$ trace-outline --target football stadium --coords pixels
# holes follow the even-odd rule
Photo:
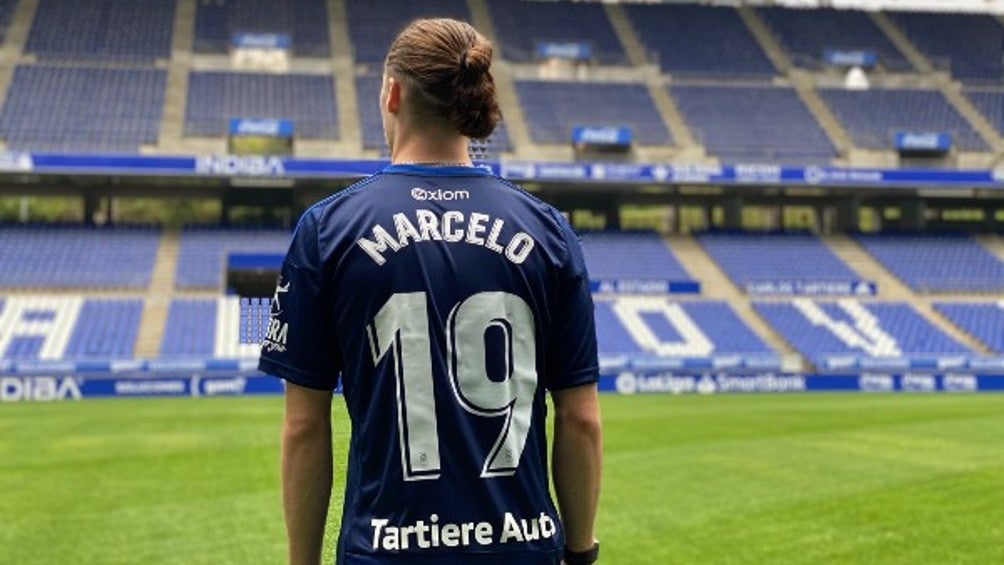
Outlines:
[[[415,17],[450,17],[470,22],[495,44],[493,71],[504,119],[488,138],[471,142],[473,160],[563,211],[580,235],[595,305],[604,428],[604,480],[597,527],[605,563],[1004,563],[1004,0],[582,0],[0,0],[0,563],[282,563],[287,555],[278,477],[283,383],[256,370],[262,339],[285,342],[285,329],[269,322],[277,274],[297,220],[310,206],[389,164],[378,102],[384,59],[394,34]],[[334,560],[350,421],[337,397],[333,418],[336,479],[324,558]],[[410,196],[441,208],[464,194],[415,188]]]

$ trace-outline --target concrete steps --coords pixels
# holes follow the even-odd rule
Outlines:
[[[13,73],[23,53],[31,26],[35,16],[40,0],[22,0],[17,3],[3,41],[0,45],[0,104],[4,101],[6,93],[13,77]]]
[[[997,235],[991,235],[980,235],[976,236],[977,241],[978,241],[985,246],[1002,261],[1004,261],[1004,237]]]
[[[171,55],[167,71],[167,87],[165,92],[158,146],[161,151],[178,153],[183,151],[185,145],[184,136],[184,120],[187,95],[189,74],[192,62],[194,38],[194,25],[196,6],[196,0],[179,0],[176,8],[171,47]]]
[[[811,74],[793,68],[789,75],[795,91],[827,135],[840,154],[846,157],[853,148],[853,142],[849,135],[824,102],[816,89]]]
[[[869,12],[869,15],[874,23],[901,52],[915,69],[923,73],[931,73],[934,69],[931,63],[912,43],[907,37],[893,22],[884,12]]]
[[[757,314],[746,294],[733,283],[692,236],[674,235],[666,238],[667,243],[680,262],[693,278],[700,282],[702,291],[701,297],[726,301],[743,321],[766,343],[785,358],[799,358],[798,353]]]
[[[144,300],[144,307],[134,353],[136,357],[142,358],[157,357],[166,325],[168,309],[174,293],[174,278],[180,239],[180,232],[171,230],[162,233],[151,277],[151,281]]]
[[[359,111],[359,104],[378,104],[378,100],[359,100],[355,83],[355,74],[352,50],[349,38],[345,0],[327,0],[327,7],[329,18],[329,33],[331,52],[330,63],[330,72],[335,83],[335,89],[338,105],[339,140],[326,154],[318,152],[311,156],[356,155],[363,153],[363,145]],[[308,155],[298,149],[297,154]]]
[[[774,66],[780,73],[785,74],[791,70],[793,65],[787,54],[771,33],[767,26],[750,6],[743,5],[738,7],[739,15],[754,38],[764,51]]]

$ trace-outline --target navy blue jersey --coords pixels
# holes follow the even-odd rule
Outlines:
[[[594,383],[598,378],[593,308],[581,247],[567,222],[556,210],[486,171],[477,168],[395,165],[313,206],[301,218],[283,266],[260,363],[261,370],[306,387],[332,391],[340,382],[352,425],[338,562],[346,564],[406,563],[490,563],[553,564],[559,561],[564,536],[548,488],[545,391]]]

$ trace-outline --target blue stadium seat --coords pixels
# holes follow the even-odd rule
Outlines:
[[[175,299],[171,301],[163,337],[159,351],[161,357],[198,356],[204,358],[213,357],[217,318],[217,300],[213,298],[207,299]]]
[[[968,234],[898,234],[858,235],[857,238],[864,248],[898,278],[915,290],[925,292],[1004,292],[1004,263]]]
[[[144,288],[148,286],[160,238],[160,229],[145,227],[127,227],[93,228],[75,225],[65,226],[36,225],[32,226],[7,225],[0,227],[0,264],[5,265],[0,271],[0,287],[69,288]]]
[[[918,89],[887,89],[878,88],[863,91],[820,89],[819,94],[841,122],[857,146],[872,149],[892,149],[894,134],[898,131],[932,131],[951,133],[954,145],[961,149],[973,151],[986,151],[988,146],[963,117],[953,108],[939,91]]]
[[[176,0],[77,0],[70,2],[63,0],[40,0],[25,50],[44,59],[75,60],[86,59],[151,61],[155,58],[170,58]]]
[[[698,240],[711,257],[739,288],[760,282],[853,282],[861,279],[817,237],[811,234],[708,233],[697,235]]]
[[[197,5],[194,44],[197,52],[225,53],[230,45],[233,33],[268,33],[287,34],[291,37],[293,55],[304,57],[330,57],[327,8],[324,0],[200,0]]]
[[[518,80],[514,83],[532,138],[537,143],[570,144],[573,127],[582,125],[593,126],[626,126],[632,130],[635,142],[641,145],[669,145],[673,143],[669,130],[655,107],[646,85],[640,83]]]
[[[220,289],[223,285],[226,259],[229,253],[238,252],[284,254],[288,249],[291,236],[289,231],[280,229],[197,227],[193,226],[184,229],[181,235],[175,279],[175,286],[180,289],[189,288],[209,288]]]
[[[413,19],[435,17],[447,17],[471,22],[470,12],[464,0],[396,0],[392,2],[376,2],[369,0],[346,0],[346,9],[350,39],[357,62],[368,64],[382,64],[394,37],[403,27]]]
[[[166,71],[148,69],[81,68],[41,65],[19,65],[15,70],[0,116],[0,133],[12,149],[57,152],[63,151],[121,153],[138,153],[141,144],[157,144],[166,86]]]
[[[976,14],[903,12],[888,12],[889,17],[904,31],[911,41],[936,67],[949,69],[954,77],[969,83],[1001,84],[1004,79],[1004,60],[1001,55],[1004,38],[1004,26],[991,15]]]
[[[748,30],[735,8],[689,4],[631,4],[623,6],[646,49],[654,53],[662,71],[676,75],[692,75],[767,79],[776,73],[773,65]]]
[[[593,58],[600,63],[620,65],[628,63],[627,55],[601,4],[597,3],[542,2],[519,0],[489,0],[488,4],[503,57],[509,60],[523,62],[534,61],[537,57],[537,43],[542,42],[569,43],[585,43],[591,46]]]
[[[132,358],[143,308],[142,299],[88,299],[78,296],[39,296],[21,295],[0,300],[0,359],[24,361],[45,360],[50,361],[99,359],[103,360]]]
[[[185,118],[185,136],[222,136],[226,134],[229,119],[234,117],[289,119],[294,122],[295,136],[305,138],[339,139],[335,86],[333,76],[320,74],[292,74],[213,72],[192,72],[190,76]]]
[[[626,355],[653,355],[665,357],[687,357],[694,358],[733,355],[770,356],[776,355],[734,312],[726,302],[706,300],[681,302],[661,297],[601,299],[595,302],[598,346],[600,354],[605,356]]]
[[[819,68],[824,62],[824,51],[832,49],[846,51],[857,50],[874,52],[877,56],[879,64],[891,71],[908,71],[912,68],[907,60],[864,11],[841,9],[793,9],[778,7],[758,7],[757,12],[790,55],[796,65],[809,69]]]
[[[999,354],[1004,354],[1004,299],[993,302],[939,302],[934,304],[935,308],[966,332],[980,341]]]
[[[789,87],[759,86],[672,86],[670,90],[691,129],[706,148],[725,162],[765,162],[791,165],[826,164],[837,154],[831,141],[793,89]]]
[[[905,302],[883,302],[863,303],[852,299],[830,302],[796,299],[783,302],[754,302],[755,309],[786,341],[818,367],[826,367],[829,359],[836,357],[856,356],[871,359],[900,359],[968,355],[975,353],[939,330]]]
[[[683,267],[662,238],[654,232],[584,232],[581,237],[582,248],[591,279],[623,279],[627,278],[650,279],[662,279],[676,281],[692,280],[692,277]]]
[[[999,135],[1004,136],[1004,89],[998,87],[996,88],[966,88],[964,92],[974,105],[983,115],[997,131]]]

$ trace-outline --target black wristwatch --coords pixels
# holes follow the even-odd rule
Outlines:
[[[599,556],[599,542],[595,540],[593,546],[587,550],[579,552],[574,552],[565,547],[563,558],[565,565],[591,565],[597,561]]]

